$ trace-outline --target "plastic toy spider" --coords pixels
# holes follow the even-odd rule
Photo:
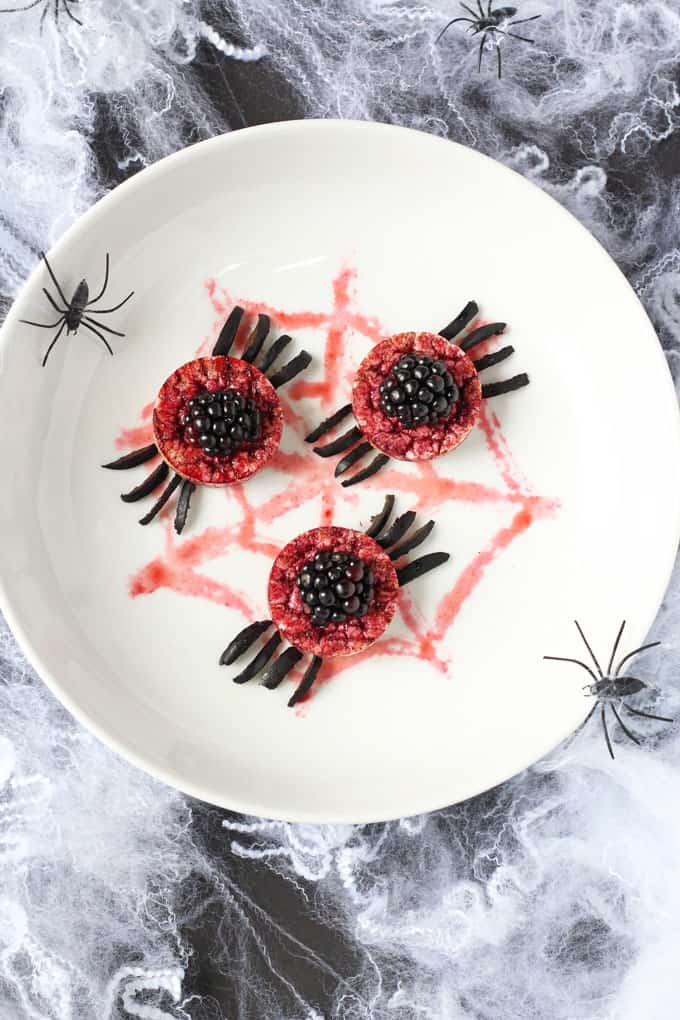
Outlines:
[[[477,0],[478,14],[463,2],[459,5],[472,17],[457,17],[448,22],[436,38],[435,45],[439,41],[452,25],[459,22],[466,22],[470,24],[468,30],[474,35],[482,33],[479,50],[478,65],[478,73],[481,69],[483,54],[488,40],[496,48],[498,69],[498,78],[501,79],[501,54],[500,43],[496,35],[511,37],[531,44],[535,41],[508,30],[512,27],[539,19],[542,15],[535,15],[531,17],[513,21],[509,20],[517,13],[517,8],[512,6],[501,7],[492,9],[492,0],[488,0],[487,11],[484,11],[481,0]]]
[[[601,707],[601,720],[607,747],[611,758],[615,758],[608,730],[606,718],[606,708],[610,708],[623,733],[633,742],[639,746],[641,742],[625,725],[618,711],[617,706],[632,715],[671,724],[674,720],[638,710],[625,703],[624,699],[636,694],[648,687],[641,679],[628,675],[621,675],[622,668],[634,657],[644,651],[658,646],[660,642],[652,642],[639,647],[623,656],[614,669],[614,662],[625,625],[625,620],[621,624],[613,646],[606,673],[602,671],[598,661],[578,622],[574,621],[580,636],[583,641],[595,667],[596,673],[583,661],[573,658],[553,656],[543,656],[547,660],[577,664],[588,672],[594,682],[583,687],[587,695],[598,699],[583,724],[587,723],[597,708]]]
[[[41,252],[41,256],[44,261],[50,276],[64,307],[60,307],[46,288],[41,288],[52,307],[60,314],[60,318],[53,323],[46,324],[22,319],[22,323],[45,329],[59,328],[49,345],[42,362],[42,368],[46,365],[49,355],[66,327],[67,335],[74,334],[82,327],[94,334],[101,340],[112,356],[114,351],[100,330],[119,337],[125,337],[124,333],[114,330],[93,317],[112,313],[121,308],[133,296],[134,291],[130,292],[124,299],[113,307],[104,309],[93,307],[104,295],[108,286],[110,261],[108,252],[106,256],[106,264],[104,281],[100,291],[95,298],[89,300],[89,287],[86,280],[82,279],[76,288],[70,301],[66,298],[45,254]]]
[[[27,6],[4,9],[0,9],[0,13],[21,13],[35,8],[41,5],[44,5],[40,21],[40,32],[42,33],[44,22],[51,6],[54,11],[55,19],[58,25],[61,10],[62,8],[70,20],[81,26],[82,22],[74,15],[70,9],[70,5],[76,3],[80,2],[80,0],[32,0]]]
[[[429,553],[395,568],[394,564],[425,541],[434,527],[434,520],[412,531],[416,515],[414,511],[404,512],[388,527],[395,500],[394,495],[388,495],[381,511],[372,520],[366,532],[333,526],[317,528],[304,533],[285,546],[274,562],[269,579],[268,594],[271,618],[248,625],[231,641],[220,658],[220,665],[231,665],[273,626],[274,631],[247,665],[233,680],[241,685],[260,674],[260,684],[270,690],[276,689],[294,666],[308,653],[312,658],[304,676],[288,702],[290,708],[308,696],[325,658],[349,655],[363,651],[376,641],[388,626],[395,612],[399,589],[447,561],[450,554],[443,552]],[[290,645],[272,662],[272,657],[284,638]]]
[[[506,323],[494,322],[471,330],[456,343],[450,342],[468,327],[478,314],[478,305],[471,300],[453,321],[436,334],[426,332],[397,334],[378,343],[359,366],[353,383],[352,400],[325,420],[306,437],[306,442],[315,443],[353,412],[357,424],[331,442],[313,449],[318,456],[327,457],[343,454],[334,469],[337,478],[373,450],[378,454],[363,468],[341,482],[344,487],[355,485],[377,473],[393,458],[415,461],[430,460],[447,452],[462,442],[472,430],[479,414],[482,399],[494,397],[526,386],[530,379],[524,372],[505,380],[482,385],[478,374],[504,360],[515,352],[511,345],[473,360],[468,353],[478,344],[504,332]]]
[[[307,368],[312,359],[309,353],[302,351],[279,369],[267,374],[291,341],[288,335],[279,336],[263,355],[259,368],[253,364],[261,353],[271,327],[268,315],[260,314],[240,357],[229,356],[245,311],[236,305],[226,320],[210,357],[197,358],[174,371],[160,389],[153,413],[154,442],[102,466],[112,470],[126,470],[143,464],[160,454],[162,460],[142,483],[120,497],[125,502],[135,502],[149,495],[172,476],[151,509],[138,522],[143,525],[150,523],[181,485],[174,522],[175,531],[180,534],[185,526],[192,496],[197,485],[222,486],[244,481],[266,464],[276,453],[282,436],[283,412],[276,390]]]

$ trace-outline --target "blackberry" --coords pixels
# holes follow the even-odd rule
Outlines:
[[[304,565],[297,579],[305,611],[311,618],[311,622],[323,628],[331,623],[341,623],[349,617],[362,617],[367,613],[374,596],[374,575],[366,563],[345,553],[333,551],[321,551]]]
[[[403,428],[412,428],[425,424],[434,424],[449,415],[459,396],[459,390],[445,362],[426,355],[410,354],[401,358],[379,386],[380,405],[385,415],[398,418]]]
[[[200,446],[205,456],[223,458],[233,454],[246,443],[258,441],[261,433],[261,417],[257,405],[251,398],[243,396],[233,389],[222,389],[202,393],[190,399],[181,415],[181,423],[184,428],[183,437],[188,444]]]

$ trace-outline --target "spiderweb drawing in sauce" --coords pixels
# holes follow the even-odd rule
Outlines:
[[[299,414],[297,400],[304,397],[315,401],[315,421],[349,399],[353,361],[388,334],[376,318],[361,311],[355,294],[356,270],[348,264],[333,278],[331,310],[288,310],[227,292],[210,278],[204,285],[216,315],[212,338],[207,338],[196,351],[197,357],[209,350],[230,309],[237,303],[247,310],[236,343],[242,342],[257,312],[269,314],[276,329],[297,336],[308,328],[323,334],[323,347],[314,346],[316,367],[323,370],[316,380],[300,379],[290,386],[290,399],[284,400],[285,425],[299,437],[294,453],[279,449],[271,463],[282,486],[256,507],[250,502],[247,483],[225,488],[226,498],[239,504],[239,520],[227,526],[212,525],[196,535],[177,536],[166,519],[164,549],[130,577],[129,594],[134,598],[168,588],[180,596],[202,599],[237,610],[247,623],[266,616],[266,583],[254,597],[234,583],[222,583],[201,570],[214,560],[236,550],[273,561],[283,543],[267,537],[267,526],[295,508],[309,504],[322,508],[305,527],[335,523],[360,528],[360,521],[352,522],[344,506],[342,522],[336,518],[336,508],[347,499],[327,463],[314,455],[302,441],[311,424]],[[556,514],[559,502],[537,494],[518,468],[496,413],[483,401],[479,425],[500,480],[498,486],[447,476],[432,460],[406,465],[395,462],[364,486],[375,492],[377,506],[385,492],[396,493],[402,504],[429,516],[442,513],[449,504],[492,505],[508,509],[503,522],[467,563],[457,554],[450,564],[450,588],[426,620],[417,609],[412,593],[400,593],[401,634],[388,632],[371,647],[352,657],[325,660],[322,683],[361,662],[380,655],[426,659],[437,669],[446,673],[450,659],[440,646],[467,601],[474,595],[495,560],[536,522]],[[115,444],[123,451],[151,442],[153,401],[141,410],[139,423],[120,431]],[[347,362],[350,346],[354,354],[351,365]]]

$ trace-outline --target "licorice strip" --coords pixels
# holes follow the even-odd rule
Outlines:
[[[260,369],[264,374],[268,370],[290,343],[292,339],[290,335],[284,334],[273,342],[265,355],[261,365]]]
[[[233,682],[239,684],[245,683],[251,679],[261,671],[271,658],[282,639],[277,630],[258,653],[244,669],[242,672],[233,678]]]
[[[490,398],[519,389],[529,384],[529,376],[525,373],[521,373],[509,379],[498,382],[486,384],[482,386],[482,398]]]
[[[300,683],[291,697],[288,702],[288,708],[293,707],[305,697],[314,684],[323,661],[322,657],[314,655]]]
[[[476,316],[479,310],[477,303],[474,301],[470,301],[465,306],[456,318],[455,318],[439,332],[439,335],[446,339],[451,340],[467,326]]]
[[[177,534],[181,534],[185,526],[190,506],[191,497],[197,485],[186,478],[183,482],[178,501],[174,522],[174,528]]]
[[[269,690],[273,690],[277,688],[288,673],[303,656],[303,652],[291,645],[266,669],[262,676],[261,685]]]
[[[333,441],[324,446],[316,446],[312,449],[317,455],[323,458],[330,457],[345,451],[357,441],[363,437],[363,433],[359,427],[354,426]]]
[[[212,352],[212,356],[227,356],[237,335],[238,329],[245,310],[239,306],[235,306],[230,313],[221,330]]]
[[[270,319],[268,315],[259,313],[257,322],[250,336],[246,347],[241,357],[242,361],[253,363],[258,355],[268,334],[270,326]]]
[[[369,537],[374,538],[381,533],[388,521],[393,509],[395,501],[395,496],[389,493],[386,497],[382,508],[378,514],[372,517],[369,526],[364,533]]]
[[[163,460],[144,481],[127,493],[121,494],[121,499],[123,502],[130,503],[141,499],[150,494],[160,484],[167,478],[169,471],[168,466]]]
[[[383,535],[378,537],[376,540],[381,547],[386,549],[390,547],[400,540],[406,533],[414,522],[416,515],[415,511],[411,510],[405,512],[397,517],[388,531]]]
[[[411,551],[425,541],[433,529],[435,522],[431,520],[414,532],[399,545],[395,546],[388,554],[391,560],[395,560]]]
[[[319,424],[316,428],[305,437],[305,441],[308,443],[316,442],[319,438],[338,424],[352,412],[352,404],[348,403]]]
[[[502,322],[495,322],[479,327],[465,336],[459,344],[460,348],[466,352],[476,345],[494,336],[502,334],[505,330],[507,324]]]
[[[334,472],[334,476],[338,477],[373,449],[372,444],[367,441],[358,445],[337,463]]]
[[[224,651],[221,656],[219,661],[220,665],[230,665],[250,648],[257,638],[261,636],[272,624],[272,620],[265,620],[253,623],[247,626],[237,634]]]
[[[398,584],[402,587],[448,561],[450,557],[448,553],[442,552],[438,552],[425,555],[413,561],[397,571]]]
[[[161,494],[156,502],[147,513],[140,519],[139,523],[144,526],[148,524],[152,521],[167,502],[177,487],[184,481],[180,475],[175,474]]]
[[[308,367],[312,360],[312,356],[307,352],[303,350],[269,379],[275,389],[288,382]]]
[[[359,483],[371,477],[381,470],[390,460],[389,456],[384,454],[380,454],[372,460],[370,464],[365,468],[341,483],[343,487],[349,487]]]
[[[152,444],[126,454],[115,460],[101,466],[105,468],[113,470],[124,470],[138,466],[146,462],[158,453],[158,449],[155,443]]]
[[[503,361],[514,353],[514,347],[509,345],[482,357],[473,362],[478,373]]]

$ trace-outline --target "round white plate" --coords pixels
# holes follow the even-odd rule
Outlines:
[[[113,358],[84,330],[59,342],[44,370],[39,365],[51,334],[19,323],[19,318],[56,319],[40,288],[53,289],[43,265],[37,267],[2,329],[0,395],[5,423],[0,435],[5,492],[0,508],[2,596],[7,615],[33,665],[75,716],[129,760],[193,795],[242,812],[305,821],[368,821],[421,812],[469,797],[506,779],[545,753],[579,724],[589,709],[580,668],[542,660],[544,654],[584,656],[572,619],[576,616],[605,660],[621,618],[629,620],[624,647],[641,643],[663,597],[678,540],[680,439],[675,397],[658,341],[634,293],[600,246],[569,214],[528,182],[472,150],[412,131],[373,124],[329,121],[284,123],[245,130],[189,148],[136,176],[96,205],[54,247],[50,261],[69,294],[83,275],[97,288],[107,249],[113,257],[107,307],[135,288],[134,300],[102,321],[126,333]],[[389,653],[346,666],[297,711],[286,708],[291,682],[270,693],[254,682],[239,688],[217,661],[225,644],[247,621],[267,615],[266,581],[276,549],[329,514],[337,524],[364,527],[390,490],[400,511],[412,507],[438,523],[424,551],[449,550],[451,562],[407,588],[389,634]],[[98,465],[148,438],[148,408],[165,376],[211,342],[234,301],[273,309],[274,324],[315,355],[311,373],[325,395],[294,400],[295,386],[280,391],[290,412],[279,463],[238,489],[198,490],[184,535],[173,536],[168,518],[142,529],[136,522],[151,503],[124,505],[118,495],[143,479],[146,467],[118,474]],[[487,374],[492,380],[527,370],[531,386],[488,402],[484,420],[461,447],[428,467],[398,464],[359,488],[343,490],[333,478],[333,463],[315,457],[301,439],[306,429],[348,398],[353,369],[381,332],[440,328],[474,297],[485,320],[504,319],[516,355]]]

